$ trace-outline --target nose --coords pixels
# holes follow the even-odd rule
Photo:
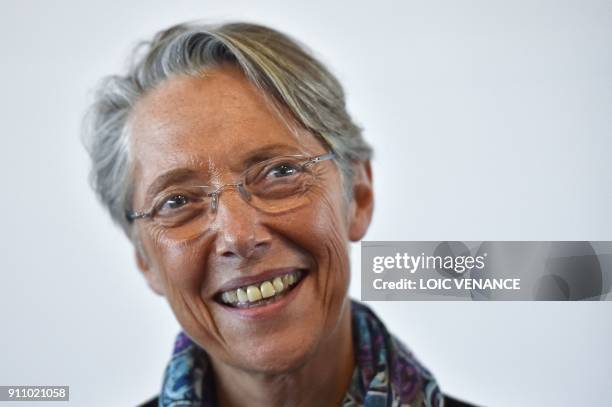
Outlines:
[[[215,252],[218,257],[239,259],[243,260],[261,257],[269,248],[271,244],[271,237],[267,228],[261,224],[261,213],[245,201],[237,189],[232,188],[223,191],[218,200],[214,223],[217,232]]]

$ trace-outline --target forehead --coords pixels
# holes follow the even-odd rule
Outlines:
[[[130,153],[138,184],[145,185],[152,181],[158,174],[181,167],[191,167],[213,163],[219,167],[229,167],[240,162],[241,155],[268,145],[285,145],[290,148],[308,151],[320,151],[320,144],[312,135],[304,134],[296,137],[279,115],[256,87],[244,77],[237,68],[227,66],[209,70],[200,77],[181,76],[167,80],[142,98],[135,107],[130,118]]]

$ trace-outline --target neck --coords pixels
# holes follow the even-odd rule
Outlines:
[[[251,373],[211,360],[215,374],[215,382],[218,404],[223,407],[246,406],[260,407],[277,406],[305,407],[316,406],[340,406],[350,383],[355,365],[352,336],[350,302],[347,298],[342,311],[339,324],[329,337],[323,340],[313,355],[300,367],[294,371],[281,374]]]

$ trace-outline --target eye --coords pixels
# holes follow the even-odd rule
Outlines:
[[[288,163],[284,163],[275,166],[271,168],[268,174],[276,178],[287,177],[296,174],[299,170],[297,166]]]
[[[163,201],[160,210],[173,210],[178,209],[188,204],[191,200],[186,196],[181,194],[177,194],[170,197]]]

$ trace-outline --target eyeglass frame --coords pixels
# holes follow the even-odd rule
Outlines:
[[[273,159],[269,159],[255,164],[244,171],[242,173],[235,182],[225,184],[221,185],[214,191],[206,193],[207,198],[212,197],[211,204],[211,208],[214,214],[217,210],[220,193],[225,189],[229,187],[236,187],[242,196],[246,201],[250,201],[251,193],[244,187],[245,175],[252,167]],[[156,209],[157,208],[153,207],[147,211],[126,211],[125,215],[128,222],[131,223],[139,219],[153,219],[153,215]],[[301,168],[324,161],[336,158],[336,152],[330,151],[324,154],[316,156],[306,157],[304,162],[300,164]],[[279,157],[302,157],[302,155],[285,155]],[[210,187],[207,185],[203,185],[199,187]]]

